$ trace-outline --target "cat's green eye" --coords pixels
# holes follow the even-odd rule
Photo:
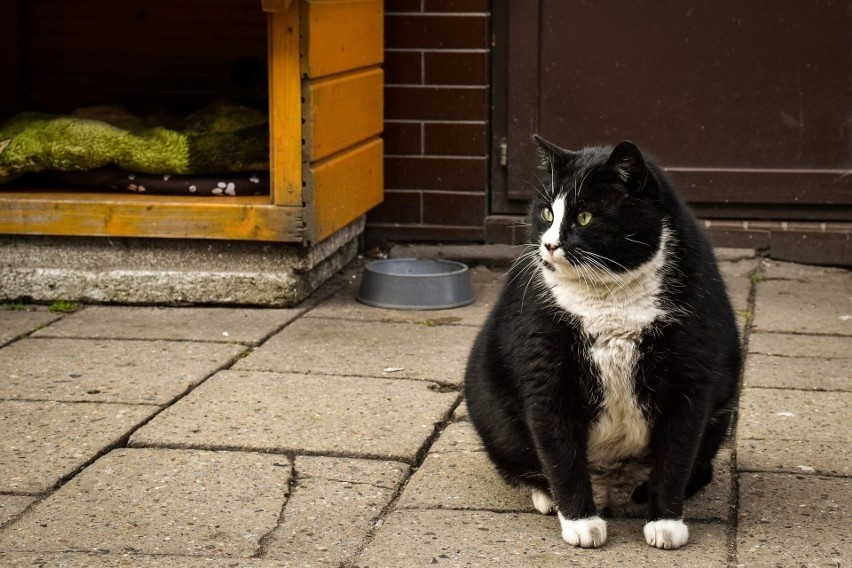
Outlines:
[[[581,226],[585,226],[589,224],[592,218],[591,213],[587,212],[582,212],[577,215],[577,223]]]
[[[546,207],[542,209],[540,214],[542,219],[548,223],[552,222],[554,218],[552,210],[548,207]]]

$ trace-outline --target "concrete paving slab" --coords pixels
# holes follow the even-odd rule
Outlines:
[[[485,451],[482,441],[471,422],[466,421],[464,422],[455,422],[448,424],[438,439],[431,448],[429,452],[436,453],[459,452]]]
[[[280,561],[229,557],[225,558],[207,557],[194,557],[170,555],[107,554],[96,552],[92,553],[80,552],[40,553],[7,553],[0,550],[0,565],[11,568],[113,568],[117,567],[126,568],[279,568],[287,566]]]
[[[60,318],[60,314],[50,312],[46,309],[33,307],[20,310],[14,309],[5,309],[0,306],[0,346],[14,339],[37,330]]]
[[[806,440],[815,441],[850,441],[850,432],[848,426],[850,422],[849,410],[852,406],[852,393],[749,388],[744,390],[741,397],[737,438],[744,439]]]
[[[852,500],[852,488],[847,479],[761,473],[740,475],[739,521],[737,540],[737,565],[748,566],[843,566],[852,555],[852,537],[849,530],[852,520],[849,511],[849,504]]]
[[[852,442],[847,441],[788,440],[764,439],[757,440],[740,438],[737,442],[737,466],[740,471],[753,471],[786,472],[800,474],[824,474],[846,476],[852,475]]]
[[[459,395],[454,392],[440,392],[424,382],[368,378],[225,371],[217,374],[135,433],[130,440],[132,446],[159,446],[225,449],[242,449],[319,454],[323,453],[411,461],[434,430],[436,424],[445,418]]]
[[[291,565],[310,566],[337,566],[355,554],[362,546],[375,521],[390,501],[409,470],[409,466],[398,462],[321,457],[297,456],[295,464],[297,481],[284,511],[283,523],[265,539],[264,558],[285,560]]]
[[[248,344],[256,344],[300,315],[305,309],[200,308],[104,306],[89,306],[36,333],[40,337],[61,337],[131,339],[155,339],[224,342],[236,342]]]
[[[502,270],[492,270],[485,267],[475,267],[470,270],[471,285],[475,300],[473,304],[461,308],[438,310],[395,310],[372,307],[359,303],[356,299],[361,280],[361,271],[352,271],[335,294],[316,308],[306,314],[307,319],[315,317],[352,320],[406,323],[424,323],[434,325],[466,325],[481,326],[490,312],[505,282]]]
[[[141,423],[158,411],[157,407],[110,404],[38,402],[27,401],[0,401],[0,422],[3,434],[0,444],[0,491],[37,494],[49,491],[62,479],[76,471],[99,454],[115,444]]]
[[[812,357],[791,357],[773,356],[751,353],[746,359],[744,375],[744,383],[746,387],[760,387],[815,390],[852,391],[852,358],[842,359],[827,359]]]
[[[478,329],[473,327],[452,325],[438,326],[304,318],[291,324],[233,367],[239,370],[249,370],[323,374],[345,376],[364,376],[428,380],[451,385],[461,385],[468,355]]]
[[[93,464],[52,495],[28,511],[20,520],[0,534],[0,549],[8,551],[29,551],[46,552],[108,550],[113,553],[169,554],[249,557],[257,552],[261,538],[276,527],[287,495],[291,468],[286,457],[266,454],[192,451],[123,449],[113,451]]]
[[[113,402],[148,404],[166,404],[228,363],[247,348],[241,345],[175,341],[87,340],[72,339],[43,338],[21,340],[0,350],[0,399]]]
[[[295,463],[295,470],[299,479],[316,478],[353,484],[367,484],[387,489],[396,490],[411,468],[406,464],[394,461],[341,458],[322,456],[297,456]]]
[[[0,527],[1,527],[20,514],[28,507],[38,499],[34,496],[0,495]]]
[[[763,332],[806,333],[829,335],[852,335],[852,276],[845,275],[815,282],[802,282],[790,280],[767,280],[757,284],[756,305],[754,323],[755,330]]]
[[[759,265],[759,261],[753,257],[747,260],[731,261],[725,261],[719,262],[719,268],[724,280],[728,294],[735,311],[740,312],[749,308],[749,298],[752,286],[752,275]]]
[[[453,414],[453,419],[460,421],[469,421],[470,417],[466,401],[462,400],[462,401],[456,409]]]
[[[504,482],[484,452],[468,451],[452,451],[445,453],[431,452],[406,486],[399,502],[399,507],[406,508],[486,510],[504,512],[534,512],[528,490],[512,487]],[[717,458],[715,468],[716,477],[713,483],[685,503],[685,514],[688,519],[727,521],[733,491],[731,473],[731,450],[722,450]]]
[[[672,551],[659,550],[647,545],[642,534],[643,521],[637,520],[608,521],[608,543],[599,549],[579,549],[565,543],[561,538],[557,517],[523,513],[498,513],[485,511],[399,510],[389,516],[377,533],[374,539],[355,562],[357,566],[374,568],[435,565],[460,566],[533,566],[540,568],[577,566],[726,566],[727,549],[724,525],[713,523],[690,523],[690,541],[684,548]]]
[[[761,260],[755,256],[755,250],[749,248],[717,247],[714,251],[717,261],[721,263],[727,261],[731,262],[742,261],[751,261],[757,263]]]
[[[848,279],[850,276],[850,271],[842,268],[807,265],[769,259],[763,259],[762,264],[763,275],[767,279],[775,279],[796,280],[804,282],[816,282],[824,280],[839,279]]]
[[[749,353],[793,357],[832,358],[852,358],[852,337],[811,335],[776,333],[766,333],[754,332],[749,339]]]
[[[484,452],[451,452],[449,453],[430,453],[407,485],[399,501],[399,506],[403,508],[421,508],[472,509],[498,511],[533,511],[528,490],[510,486],[504,482]]]

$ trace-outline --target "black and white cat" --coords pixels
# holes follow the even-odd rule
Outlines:
[[[607,541],[606,523],[599,514],[622,513],[632,507],[646,510],[645,540],[655,548],[675,549],[688,542],[688,530],[683,521],[683,501],[712,480],[712,461],[728,430],[737,394],[741,357],[735,319],[710,244],[660,168],[626,140],[613,148],[594,147],[572,153],[536,136],[549,176],[531,209],[530,243],[511,271],[506,286],[472,348],[466,372],[465,395],[472,420],[494,464],[509,483],[531,487],[534,507],[542,513],[558,512],[563,539],[574,546],[598,547]]]

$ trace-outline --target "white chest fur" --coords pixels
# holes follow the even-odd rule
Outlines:
[[[578,317],[584,332],[593,341],[588,355],[597,367],[603,391],[600,415],[589,431],[588,444],[588,457],[591,467],[606,468],[623,460],[641,456],[647,448],[650,431],[648,422],[639,405],[634,388],[634,374],[639,355],[637,345],[642,336],[655,322],[667,315],[660,303],[661,276],[665,255],[665,244],[668,236],[665,230],[660,249],[651,260],[634,270],[616,276],[600,273],[592,274],[588,268],[580,272],[572,267],[560,264],[555,271],[542,270],[543,277],[559,307]]]

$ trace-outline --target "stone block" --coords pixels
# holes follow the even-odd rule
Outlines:
[[[4,309],[0,306],[0,346],[16,338],[35,331],[44,326],[60,318],[60,315],[50,312],[46,309],[33,307],[21,310],[13,309]]]
[[[264,558],[285,560],[289,565],[312,566],[338,566],[353,556],[363,545],[375,521],[394,496],[397,487],[408,470],[408,465],[392,462],[329,458],[297,457],[296,461],[297,481],[284,511],[283,522],[265,540]]]
[[[723,261],[719,262],[719,268],[724,280],[728,294],[735,311],[741,312],[749,308],[749,300],[752,284],[751,276],[758,266],[758,259],[751,258],[747,260],[729,261]]]
[[[228,363],[247,348],[240,345],[174,341],[85,340],[44,338],[40,339],[23,339],[0,350],[0,398],[36,400],[110,402],[165,405]]]
[[[248,557],[256,553],[262,538],[276,527],[287,495],[291,469],[287,457],[263,454],[194,451],[121,449],[113,451],[90,466],[55,493],[31,509],[16,523],[0,534],[0,549],[8,551],[27,551],[48,552],[108,550],[113,553],[167,554]]]
[[[411,461],[433,432],[436,424],[444,420],[458,396],[456,392],[441,392],[425,382],[368,378],[225,371],[219,373],[162,413],[132,436],[129,443],[134,446],[169,446],[222,449],[239,449],[317,454],[321,453]]]
[[[34,502],[38,498],[31,496],[5,495],[0,495],[0,528],[21,513]]]
[[[792,280],[767,280],[758,284],[757,289],[754,323],[755,330],[763,332],[804,333],[831,335],[852,335],[852,276],[845,272],[842,276],[825,277],[814,281],[803,282]]]
[[[741,474],[739,484],[739,517],[737,537],[737,559],[739,564],[746,566],[841,566],[852,556],[852,538],[849,530],[852,520],[849,511],[849,504],[852,500],[852,485],[845,479],[811,476],[763,473]]]
[[[852,472],[852,442],[835,440],[823,441],[808,439],[795,440],[781,439],[747,439],[740,437],[737,441],[737,466],[740,471],[759,471],[822,474],[849,476]]]
[[[734,262],[745,261],[754,263],[756,266],[760,259],[756,258],[754,249],[748,248],[716,247],[714,251],[716,258],[719,263],[726,262]]]
[[[765,278],[769,279],[792,280],[803,282],[817,282],[825,280],[840,280],[845,278],[848,279],[850,275],[850,271],[840,268],[809,265],[788,262],[769,259],[763,260],[763,273]]]
[[[292,306],[306,298],[356,256],[365,220],[361,217],[321,242],[308,247],[298,243],[284,243],[193,239],[48,237],[44,236],[0,235],[0,299],[30,298],[35,301],[71,300],[92,303],[157,304],[165,305],[210,304],[257,306]]]
[[[18,401],[0,401],[0,422],[3,432],[3,440],[0,446],[0,491],[35,494],[50,491],[63,479],[75,472],[98,455],[117,443],[137,426],[159,410],[155,407],[109,404]]]
[[[343,376],[362,376],[428,380],[451,385],[461,385],[468,355],[478,329],[473,327],[453,325],[437,326],[395,323],[385,323],[309,318],[302,318],[281,331],[247,357],[237,362],[233,369],[248,370],[324,374]]]
[[[456,409],[453,414],[453,419],[460,421],[469,421],[470,417],[468,407],[466,401],[463,400]]]
[[[652,566],[725,566],[727,557],[726,528],[722,523],[690,523],[690,541],[685,547],[673,551],[659,550],[647,545],[642,534],[643,521],[637,519],[608,521],[608,543],[599,549],[578,549],[562,541],[557,517],[523,513],[501,513],[485,511],[415,510],[404,509],[396,511],[387,518],[373,540],[353,564],[358,566],[375,568],[382,567],[440,565],[467,566],[532,566],[543,568],[577,565],[590,566]]]
[[[405,508],[446,509],[465,509],[510,512],[534,512],[528,490],[509,486],[498,473],[485,452],[457,450],[441,453],[436,450],[429,454],[407,485],[400,499],[399,506]],[[732,495],[731,450],[722,450],[716,460],[714,481],[685,503],[685,518],[691,519],[727,521]]]
[[[144,307],[116,306],[89,306],[57,323],[36,333],[40,337],[181,340],[256,344],[294,319],[304,311],[300,309],[263,309]]]
[[[747,388],[741,398],[737,442],[738,468],[743,471],[784,471],[798,473],[837,473],[848,472],[852,466],[852,442],[848,427],[848,410],[852,397],[852,392],[821,392],[794,390]]]
[[[533,511],[529,491],[511,486],[504,482],[487,456],[484,452],[451,452],[449,453],[430,453],[407,485],[400,499],[399,506],[405,508],[422,508],[475,509],[497,511]]]
[[[746,360],[744,376],[745,387],[764,387],[807,390],[823,390],[852,391],[852,358],[825,359],[814,357],[802,357],[774,356],[751,353]]]
[[[297,456],[295,463],[295,469],[298,479],[318,478],[352,484],[367,484],[386,489],[397,490],[399,485],[408,474],[410,467],[406,464],[394,461],[354,459],[323,456]]]
[[[845,359],[852,358],[852,337],[774,333],[761,333],[757,332],[752,334],[749,339],[749,352],[759,354],[790,357],[823,358],[840,358]]]
[[[738,439],[764,439],[787,440],[831,441],[850,442],[848,410],[852,404],[852,393],[749,388],[744,390],[741,396],[738,429]]]
[[[484,451],[484,444],[470,421],[449,423],[430,450],[433,453],[461,452]]]
[[[220,557],[195,557],[172,555],[106,554],[102,552],[16,553],[6,553],[0,550],[0,564],[7,568],[113,568],[117,567],[140,568],[282,568],[282,561],[250,558]]]

